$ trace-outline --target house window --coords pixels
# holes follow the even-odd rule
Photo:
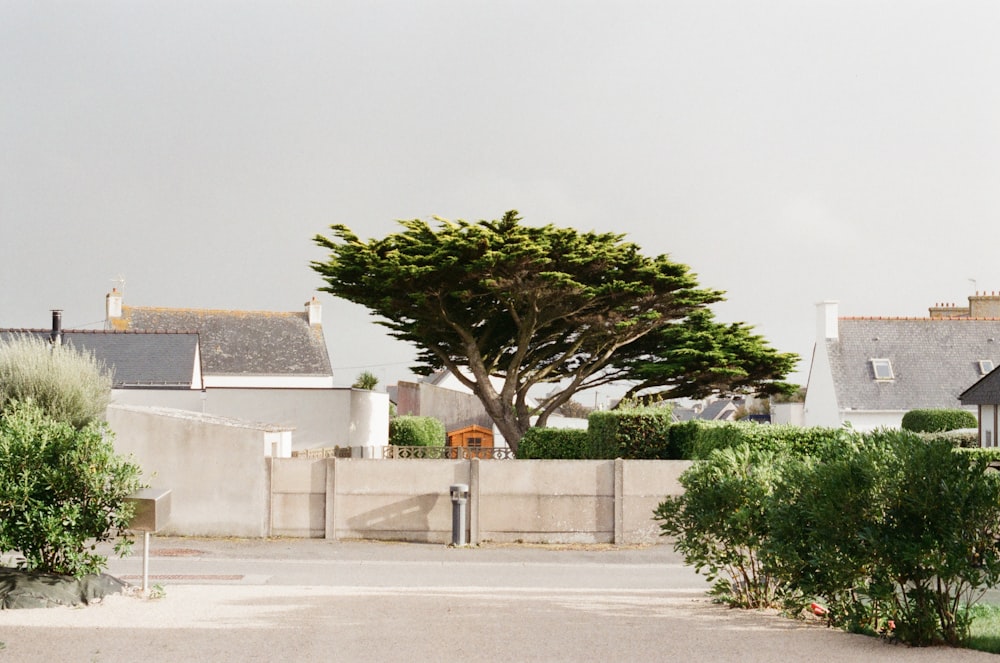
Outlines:
[[[875,379],[878,380],[892,380],[894,379],[891,363],[889,359],[872,359],[871,361]]]
[[[986,375],[994,370],[994,362],[991,360],[979,360],[978,364],[979,366],[979,370],[981,375]]]
[[[466,446],[474,448],[482,448],[482,437],[468,437]]]

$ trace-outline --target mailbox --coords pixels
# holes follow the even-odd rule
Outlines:
[[[171,490],[146,488],[138,491],[127,497],[126,500],[134,504],[135,512],[128,528],[135,531],[156,532],[163,528],[169,520],[171,508]]]

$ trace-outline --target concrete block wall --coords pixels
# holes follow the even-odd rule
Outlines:
[[[614,461],[593,461],[523,460],[514,462],[478,462],[478,481],[471,486],[470,515],[479,525],[471,532],[470,541],[594,543],[613,542],[615,506]]]
[[[442,543],[451,542],[451,503],[448,491],[451,484],[470,483],[470,462],[463,460],[405,460],[327,459],[328,490],[326,500],[327,538],[360,538]]]
[[[271,532],[276,536],[383,539],[448,544],[451,540],[451,501],[448,491],[451,484],[462,483],[470,485],[467,528],[469,541],[572,543],[653,543],[660,533],[651,513],[666,495],[681,494],[678,477],[691,463],[683,461],[560,461],[394,460],[272,458]]]

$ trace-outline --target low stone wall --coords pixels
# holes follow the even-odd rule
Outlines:
[[[272,458],[271,534],[276,536],[379,539],[442,543],[451,542],[451,502],[448,490],[453,483],[469,484],[468,531],[470,544],[485,541],[567,543],[647,543],[657,540],[658,528],[651,514],[666,495],[680,495],[679,475],[691,464],[686,461],[570,461],[536,460],[503,461],[457,460],[391,460]]]
[[[636,543],[656,541],[659,532],[651,513],[665,496],[682,492],[677,478],[691,463],[684,461],[619,461],[435,459],[289,458],[266,457],[274,427],[179,410],[113,404],[108,411],[108,421],[114,433],[117,452],[133,455],[144,471],[144,480],[154,488],[171,489],[171,518],[163,534],[198,536],[356,538],[450,543],[453,511],[448,488],[455,483],[470,485],[467,529],[469,542]]]

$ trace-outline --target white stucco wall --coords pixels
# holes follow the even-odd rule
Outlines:
[[[291,449],[296,451],[314,448],[338,446],[369,446],[380,447],[388,443],[389,399],[386,393],[346,388],[322,389],[256,389],[214,388],[202,391],[145,389],[114,390],[111,401],[116,404],[174,408],[252,422],[259,422],[292,428]]]
[[[112,405],[107,410],[107,421],[115,435],[114,446],[118,453],[133,456],[143,471],[143,481],[152,487],[171,490],[171,513],[168,526],[159,533],[168,535],[261,537],[268,535],[270,491],[267,460],[264,452],[266,435],[281,431],[272,427],[251,425],[243,422],[181,410]]]
[[[980,440],[981,446],[995,447],[1000,446],[998,442],[998,409],[1000,409],[997,405],[992,405],[988,404],[979,406]]]
[[[830,363],[827,351],[827,340],[838,338],[837,319],[837,302],[825,301],[817,304],[816,338],[807,385],[807,389],[803,413],[803,425],[810,426],[839,427],[842,422]]]

